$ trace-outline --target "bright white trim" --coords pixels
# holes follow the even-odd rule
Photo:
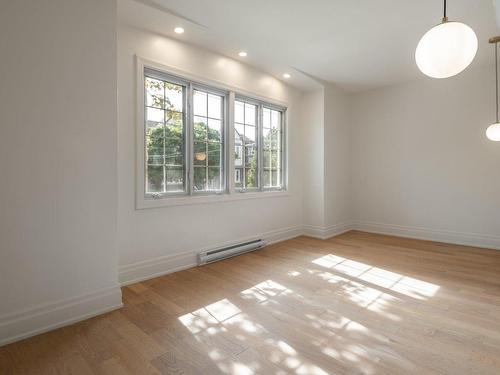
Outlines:
[[[228,202],[250,199],[281,198],[279,197],[290,197],[291,193],[287,191],[273,191],[251,192],[241,193],[236,191],[235,193],[229,194],[200,195],[196,196],[169,197],[162,199],[143,199],[142,201],[138,202],[137,209],[142,209],[163,207],[185,205],[208,204]]]
[[[469,246],[473,246],[500,250],[500,236],[474,233],[460,232],[445,230],[392,224],[364,221],[358,221],[353,223],[353,229],[366,232],[383,234],[432,241]]]
[[[0,316],[0,346],[33,336],[105,313],[122,307],[121,292],[121,288],[117,285],[112,287],[106,288],[87,294],[40,305],[34,308]]]
[[[352,230],[352,224],[348,222],[346,223],[342,223],[325,227],[320,226],[308,225],[303,225],[303,234],[310,237],[321,239],[327,239],[332,237],[337,236],[346,232]]]
[[[271,231],[262,234],[234,240],[225,243],[215,244],[205,248],[192,250],[180,253],[159,257],[152,259],[122,266],[119,269],[119,283],[123,286],[171,273],[194,267],[198,264],[197,254],[201,252],[216,248],[223,247],[233,244],[260,238],[267,242],[269,245],[278,242],[284,241],[302,235],[302,225],[295,226]]]

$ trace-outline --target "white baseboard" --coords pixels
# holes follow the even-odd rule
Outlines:
[[[121,288],[117,285],[112,287],[103,289],[92,293],[37,306],[37,307],[7,315],[0,316],[0,346],[49,331],[117,309],[123,306],[121,296]]]
[[[408,226],[362,221],[353,222],[352,229],[366,232],[390,235],[425,240],[442,242],[446,243],[494,249],[500,250],[500,236],[461,232]]]
[[[122,266],[119,269],[119,283],[123,286],[186,269],[196,266],[198,253],[204,251],[215,248],[222,247],[235,243],[248,241],[253,239],[260,238],[271,244],[293,238],[303,234],[302,225],[289,227],[271,231],[262,234],[230,241],[230,242],[215,244],[208,247],[188,251],[181,253],[177,253],[152,259]]]
[[[332,237],[337,236],[348,231],[352,230],[352,225],[350,222],[343,223],[325,227],[310,225],[303,225],[303,234],[310,237],[321,239],[327,239]]]

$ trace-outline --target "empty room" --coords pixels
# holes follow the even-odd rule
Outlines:
[[[499,114],[500,0],[0,0],[0,375],[209,374],[256,375],[395,374],[500,375],[500,125]]]

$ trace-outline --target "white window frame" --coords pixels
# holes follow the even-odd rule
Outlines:
[[[287,163],[287,134],[286,125],[287,107],[279,105],[262,100],[252,98],[247,96],[236,94],[235,100],[254,105],[257,107],[256,132],[256,150],[258,166],[258,187],[242,188],[238,188],[234,190],[240,193],[274,191],[287,191],[287,172],[288,168]],[[281,112],[281,120],[282,122],[280,127],[281,135],[282,160],[281,161],[282,179],[280,187],[267,187],[263,186],[263,181],[262,176],[264,171],[262,153],[263,155],[263,111],[264,107],[273,110]],[[243,158],[243,170],[245,171],[245,156]],[[245,172],[243,172],[242,181],[245,179]],[[234,135],[234,120],[232,123]],[[243,147],[243,156],[245,153],[245,147]],[[234,110],[234,102],[233,104],[233,112]],[[233,148],[233,155],[234,153],[234,146]]]
[[[176,68],[159,63],[136,55],[136,152],[136,209],[141,209],[185,205],[212,203],[246,199],[253,199],[290,196],[288,180],[288,115],[289,107],[287,103],[278,101],[250,93],[242,89],[216,81],[196,76]],[[224,164],[225,176],[225,191],[215,194],[211,192],[196,192],[190,195],[189,191],[178,193],[169,193],[155,197],[146,195],[145,134],[145,92],[144,88],[145,76],[145,69],[155,70],[178,81],[187,82],[192,82],[192,87],[197,87],[204,91],[212,91],[220,96],[222,92],[228,93],[225,100],[224,138],[225,156]],[[261,189],[248,191],[243,194],[235,187],[234,177],[235,173],[234,162],[234,103],[236,97],[260,103],[267,107],[282,111],[282,134],[283,150],[282,166],[283,174],[283,185],[280,190],[272,189]],[[188,118],[185,125],[187,130],[186,141],[186,158],[192,158],[192,135],[189,128],[192,119]],[[191,178],[189,169],[193,168],[191,163],[186,159],[186,172],[187,178]],[[192,108],[186,108],[186,117],[192,116]],[[259,112],[259,122],[261,122],[261,112]],[[191,95],[192,91],[186,94]]]

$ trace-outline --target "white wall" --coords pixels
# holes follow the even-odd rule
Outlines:
[[[302,221],[302,202],[301,153],[299,127],[301,93],[278,80],[236,61],[181,42],[122,25],[118,30],[118,80],[119,96],[118,111],[119,123],[118,152],[119,199],[118,244],[120,255],[120,280],[127,282],[195,264],[195,254],[202,249],[253,237],[262,236],[275,239],[288,237],[300,233]],[[193,75],[220,82],[263,96],[288,103],[289,169],[289,195],[284,197],[254,199],[196,205],[178,206],[139,210],[135,210],[135,145],[136,111],[134,58],[136,54],[140,56],[181,70]]]
[[[303,215],[304,232],[309,235],[321,238],[327,238],[350,229],[351,225],[351,146],[350,129],[351,125],[350,110],[350,97],[348,93],[326,82],[318,81],[322,88],[317,90],[305,93],[303,97],[302,125],[303,139],[303,145],[305,153],[303,165],[304,174],[303,185],[304,193],[303,200],[304,204]]]
[[[325,174],[325,225],[332,234],[344,231],[349,228],[352,219],[351,184],[351,99],[349,94],[342,90],[330,84],[325,84],[325,121],[324,152]]]
[[[419,81],[355,95],[352,104],[352,158],[354,217],[358,228],[448,241],[500,247],[500,144],[486,140],[484,130],[494,119],[495,102],[494,93],[494,66],[484,68],[467,70],[455,78],[443,80],[423,79]]]
[[[0,344],[56,325],[121,305],[121,293],[117,284],[117,260],[116,237],[117,202],[115,195],[117,188],[116,155],[117,151],[116,92],[116,1],[45,0],[41,1],[2,1],[0,16],[1,83],[0,88],[0,302]]]
[[[324,89],[322,88],[314,91],[303,93],[303,109],[302,113],[301,126],[304,154],[304,159],[301,166],[303,170],[303,223],[312,229],[324,227],[325,205],[325,186],[324,137],[325,132],[324,121],[325,116],[324,113],[325,106],[324,95]]]

